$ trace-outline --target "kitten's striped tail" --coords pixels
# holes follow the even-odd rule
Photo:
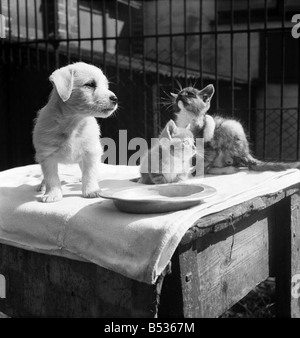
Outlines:
[[[290,169],[300,169],[300,162],[268,162],[262,161],[255,159],[251,156],[249,156],[247,165],[250,170],[257,171],[282,171]]]

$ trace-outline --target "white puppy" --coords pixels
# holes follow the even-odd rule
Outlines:
[[[59,69],[53,72],[49,79],[54,85],[47,105],[39,111],[33,133],[33,142],[36,152],[36,159],[41,165],[44,178],[40,189],[46,188],[45,194],[42,199],[43,202],[54,202],[62,199],[62,191],[58,173],[58,163],[79,163],[82,173],[82,192],[84,197],[94,198],[99,196],[99,189],[97,179],[97,169],[101,159],[102,149],[100,142],[100,131],[95,117],[107,118],[117,109],[117,97],[108,88],[108,80],[99,68],[82,62],[78,62]]]

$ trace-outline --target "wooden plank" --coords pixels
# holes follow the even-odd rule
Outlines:
[[[271,258],[275,272],[276,284],[276,298],[275,302],[276,310],[276,316],[281,318],[290,318],[291,314],[291,310],[290,306],[291,302],[291,198],[288,197],[278,203],[274,208],[275,217],[274,238],[274,242],[272,246],[272,253],[273,258]]]
[[[286,197],[291,195],[298,191],[300,187],[300,184],[295,184],[283,190],[270,194],[261,197],[257,197],[245,202],[222,211],[202,218],[195,223],[186,233],[182,239],[180,243],[185,244],[191,242],[199,237],[200,237],[211,231],[216,232],[221,230],[230,226],[231,222],[236,223],[241,219],[247,217],[252,214],[256,212],[267,208],[270,206],[274,205]],[[209,229],[213,227],[213,230]]]
[[[148,317],[152,318],[157,315],[159,297],[157,293],[161,288],[162,279],[158,285],[150,285],[134,281],[121,275],[95,265],[95,264],[76,261],[65,258],[36,253],[5,245],[0,245],[0,271],[5,277],[7,282],[6,299],[0,299],[0,311],[11,317],[61,317],[66,318],[91,317],[114,318]]]
[[[183,314],[185,318],[189,318],[202,317],[201,304],[199,301],[199,282],[200,282],[198,274],[197,250],[196,250],[191,246],[188,250],[184,252],[179,254],[180,270],[180,275],[182,291]],[[183,248],[181,246],[181,251]]]
[[[300,196],[299,192],[298,192],[291,196],[291,269],[292,283],[291,287],[295,289],[292,290],[291,307],[291,318],[300,318],[300,287],[299,283],[300,279]],[[293,279],[298,280],[297,286],[293,283]],[[296,279],[296,274],[298,276]],[[296,293],[298,295],[295,297]]]
[[[219,316],[248,293],[259,283],[266,279],[269,274],[269,240],[268,231],[269,227],[267,214],[267,210],[263,210],[239,222],[236,227],[227,228],[215,233],[208,234],[197,240],[189,250],[181,252],[180,257],[182,290],[183,294],[184,317],[215,317]]]
[[[300,198],[299,191],[295,191],[294,194],[283,200],[275,206],[275,218],[276,222],[273,249],[274,266],[276,281],[276,313],[277,317],[288,318],[300,318],[300,300],[299,296],[300,289],[299,284],[300,278],[293,279],[300,273]],[[299,292],[296,296],[294,288]]]

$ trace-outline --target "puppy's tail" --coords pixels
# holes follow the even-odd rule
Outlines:
[[[300,169],[300,162],[267,162],[258,160],[249,155],[245,161],[246,166],[251,170],[256,171],[262,172],[263,171],[284,171],[290,169]]]

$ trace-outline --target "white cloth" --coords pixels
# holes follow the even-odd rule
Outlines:
[[[217,212],[255,197],[276,192],[294,184],[300,182],[300,170],[290,170],[283,172],[251,172],[244,170],[232,175],[216,176],[211,176],[189,180],[190,183],[201,183],[215,187],[218,192],[215,196],[208,198],[205,203],[186,210],[162,214],[131,214],[118,211],[111,200],[106,200],[101,198],[91,199],[86,199],[81,196],[80,169],[76,166],[59,166],[60,178],[64,181],[63,185],[64,199],[58,202],[48,204],[39,202],[40,194],[35,190],[41,179],[41,173],[39,165],[31,165],[0,172],[0,242],[29,250],[92,262],[133,279],[151,284],[154,283],[168,263],[185,232],[201,217]],[[139,177],[139,167],[115,166],[102,164],[99,179],[100,187],[116,187],[136,185],[128,179]]]

